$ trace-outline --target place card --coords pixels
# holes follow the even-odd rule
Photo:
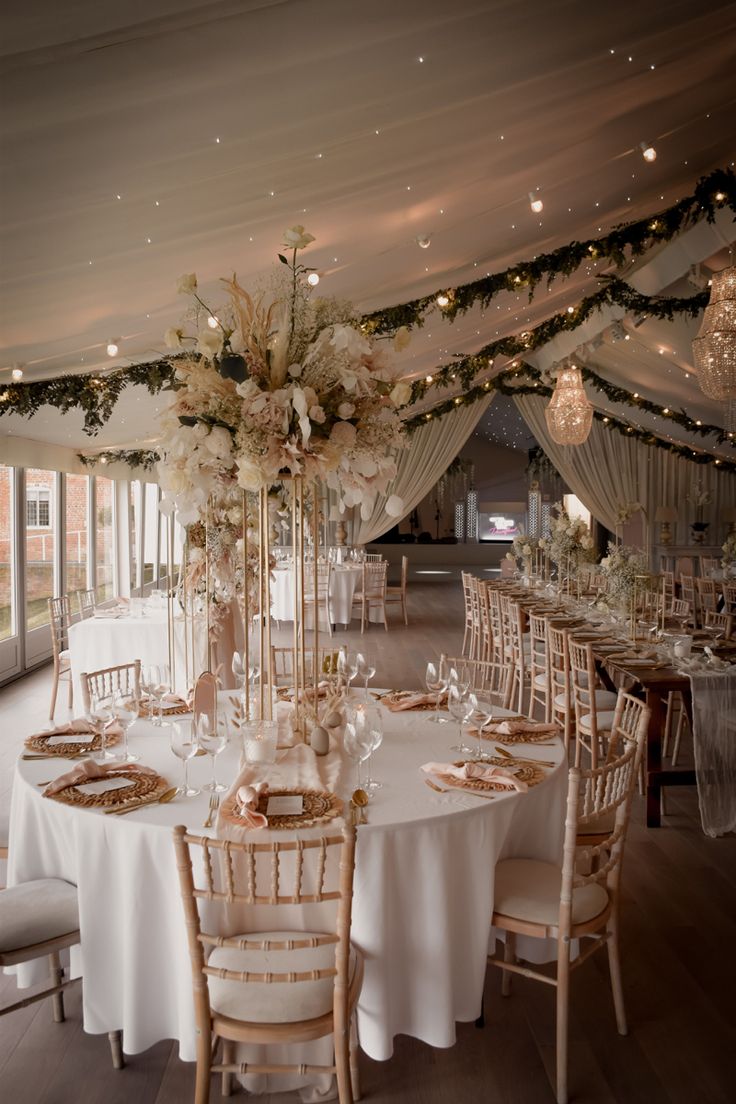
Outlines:
[[[92,743],[95,733],[86,733],[78,732],[74,733],[52,735],[45,738],[45,742],[47,746]]]
[[[75,787],[78,792],[84,794],[96,795],[115,790],[134,786],[135,782],[127,778],[117,778],[113,777],[92,781],[92,782],[80,784]]]
[[[287,795],[273,796],[268,799],[266,811],[267,816],[301,815],[304,810],[304,798],[302,794],[297,794],[293,795]]]

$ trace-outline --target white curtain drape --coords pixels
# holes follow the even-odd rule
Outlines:
[[[404,502],[404,516],[408,515],[428,493],[459,452],[489,405],[493,395],[471,404],[463,406],[441,418],[433,419],[416,430],[411,436],[409,446],[398,454],[397,474],[386,494],[378,496],[369,520],[356,520],[353,541],[354,545],[362,545],[374,540],[396,524],[398,519],[385,513],[385,503],[390,495],[398,495]]]
[[[631,439],[594,421],[588,440],[581,446],[561,446],[552,441],[547,428],[544,412],[547,400],[537,396],[520,396],[514,400],[537,440],[571,490],[606,528],[615,532],[618,508],[637,502],[644,508],[650,526],[654,523],[656,509],[659,505],[676,507],[679,514],[678,528],[684,544],[688,542],[688,523],[694,519],[694,506],[687,501],[695,482],[710,494],[712,502],[703,509],[704,520],[711,522],[713,540],[720,543],[720,523],[724,509],[736,505],[736,476],[719,470],[713,465],[698,465],[659,448]]]

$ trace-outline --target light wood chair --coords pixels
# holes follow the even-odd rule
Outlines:
[[[442,652],[441,659],[448,669],[452,668],[459,669],[465,667],[468,673],[471,690],[483,692],[489,694],[494,704],[505,708],[509,695],[509,681],[511,673],[511,667],[494,661],[472,660],[462,656],[455,657],[447,656]]]
[[[530,644],[529,663],[530,686],[529,719],[533,719],[535,703],[541,705],[543,718],[548,724],[551,719],[551,699],[549,664],[547,623],[546,617],[529,611]]]
[[[705,622],[704,627],[723,631],[723,639],[728,640],[732,639],[733,625],[733,615],[723,612],[717,612],[708,610],[705,615]]]
[[[55,712],[58,689],[60,681],[65,678],[68,682],[68,709],[72,710],[73,700],[73,684],[72,679],[68,635],[69,628],[71,624],[71,615],[69,599],[67,594],[59,597],[48,599],[48,605],[52,640],[54,672],[49,717],[53,720]]]
[[[700,573],[701,577],[710,577],[712,572],[720,570],[721,565],[720,560],[716,557],[701,555],[700,558]]]
[[[708,611],[717,612],[718,595],[716,581],[710,578],[696,578],[696,587],[698,599],[698,606],[701,618],[702,620]]]
[[[311,609],[314,617],[319,618],[321,612],[324,616],[329,634],[332,637],[332,613],[330,603],[330,590],[332,566],[328,563],[317,563],[316,568],[316,599],[315,595],[315,564],[306,564],[304,574],[304,599],[306,609]]]
[[[383,554],[374,554],[366,553],[364,556],[364,563],[380,563],[384,562]]]
[[[79,590],[76,592],[80,618],[82,620],[87,619],[93,616],[96,608],[95,589],[88,589],[86,590]]]
[[[680,581],[681,597],[690,604],[693,627],[697,629],[699,622],[699,609],[694,575],[680,575]]]
[[[480,626],[479,659],[488,662],[492,660],[494,648],[492,619],[490,603],[490,588],[486,580],[479,580],[477,584],[478,607]]]
[[[404,624],[408,625],[407,589],[408,577],[408,567],[409,561],[407,555],[402,555],[401,564],[401,580],[399,586],[387,585],[385,596],[385,602],[387,605],[393,603],[400,603]]]
[[[724,612],[732,614],[736,614],[736,584],[730,584],[724,582],[722,588],[724,603]]]
[[[334,1034],[334,1065],[306,1067],[309,1073],[336,1073],[340,1104],[350,1104],[359,1097],[357,1055],[351,1044],[351,1021],[362,983],[363,969],[361,954],[350,944],[350,933],[356,828],[345,824],[341,833],[319,838],[242,842],[189,835],[183,825],[174,828],[174,842],[189,943],[197,1032],[197,1058],[195,1104],[209,1104],[210,1072],[223,1073],[223,1095],[229,1095],[233,1073],[305,1072],[304,1066],[234,1062],[234,1044],[302,1043]],[[259,914],[273,916],[273,929],[224,935],[204,928],[197,902],[206,902],[207,925],[229,922],[237,909],[258,906]],[[315,932],[293,927],[294,906],[312,906],[331,901],[335,921]],[[221,1040],[222,1061],[212,1063]],[[198,881],[196,885],[191,852],[195,852]]]
[[[574,729],[574,710],[570,669],[568,637],[564,628],[555,625],[550,621],[548,625],[548,642],[551,716],[551,720],[562,725],[565,748],[567,752]]]
[[[568,1094],[569,973],[607,944],[611,985],[618,1032],[627,1034],[618,942],[621,869],[632,796],[643,748],[640,725],[635,742],[628,742],[622,753],[599,767],[583,771],[574,766],[569,773],[562,869],[555,864],[523,858],[503,860],[496,865],[492,925],[505,933],[504,956],[489,956],[488,962],[504,971],[502,993],[508,997],[513,972],[556,987],[556,1098],[559,1104],[567,1104]],[[516,962],[516,935],[557,940],[556,968],[553,977]],[[579,834],[590,821],[598,825],[609,820],[612,827],[580,852],[575,845]],[[572,940],[584,941],[578,956],[570,961]],[[579,858],[588,859],[589,873],[581,874]]]
[[[60,952],[80,942],[79,918],[76,886],[60,879],[46,878],[26,882],[0,891],[0,967],[9,967],[44,957],[48,958],[51,986],[0,1009],[0,1017],[49,997],[52,1001],[54,1023],[63,1022],[65,1018],[63,993],[72,985],[81,982],[81,978],[65,980],[59,956]],[[123,1069],[122,1032],[116,1031],[108,1033],[114,1069]]]
[[[520,605],[506,596],[502,596],[502,611],[506,603],[506,615],[508,638],[510,645],[510,658],[512,667],[510,679],[511,684],[510,695],[510,706],[516,709],[520,714],[524,714],[524,697],[530,669],[531,649],[530,638],[523,633],[523,613]]]
[[[80,676],[84,712],[89,713],[93,699],[108,697],[118,690],[139,701],[141,695],[140,682],[141,661],[137,660],[131,663],[119,665],[88,673],[84,672]]]
[[[464,636],[461,650],[463,655],[470,655],[469,649],[472,642],[472,631],[473,627],[472,608],[471,573],[463,571],[461,575],[463,591],[465,617],[464,626]]]
[[[359,604],[361,611],[361,633],[363,633],[366,625],[369,621],[371,607],[376,606],[381,608],[383,617],[384,629],[388,632],[388,623],[386,613],[386,589],[387,561],[364,563],[362,571],[362,588],[360,592],[355,594],[353,598],[353,605]]]
[[[692,608],[690,603],[684,599],[673,598],[667,615],[676,620],[686,622],[692,620]]]
[[[294,681],[293,660],[293,648],[272,645],[271,651],[274,680],[274,686],[292,686]],[[337,663],[340,651],[327,648],[321,648],[318,653],[319,673],[328,676],[337,674]],[[307,647],[304,652],[307,672],[311,672],[315,649]]]
[[[577,641],[569,634],[568,643],[570,663],[572,698],[575,717],[576,740],[575,765],[580,766],[582,749],[587,750],[593,770],[597,767],[599,758],[605,758],[605,745],[609,739],[617,700],[617,694],[598,687],[592,645],[589,641]]]
[[[479,592],[479,586],[480,580],[471,574],[469,578],[470,594],[471,624],[471,632],[469,650],[468,654],[469,658],[476,659],[481,658],[481,635],[482,631],[481,624],[481,604]]]
[[[486,586],[490,618],[490,630],[492,641],[492,650],[489,658],[494,662],[502,663],[504,659],[501,604],[500,605],[501,593],[498,585],[489,581]]]

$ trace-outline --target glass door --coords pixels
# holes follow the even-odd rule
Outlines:
[[[18,621],[17,593],[18,585],[17,560],[17,533],[15,523],[15,470],[0,464],[0,681],[20,672],[22,661]]]
[[[60,479],[55,471],[28,468],[22,483],[24,498],[24,521],[25,539],[24,543],[25,621],[25,666],[29,667],[51,655],[52,649],[48,599],[59,593],[56,549],[58,537]]]

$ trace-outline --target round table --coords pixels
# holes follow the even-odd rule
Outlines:
[[[352,618],[353,597],[362,577],[361,565],[354,564],[332,565],[330,573],[330,584],[329,591],[331,620],[333,624],[349,625]],[[272,572],[271,587],[271,611],[273,618],[279,621],[293,621],[294,611],[294,575],[291,567],[277,567]]]
[[[562,746],[516,745],[514,752],[553,761],[543,782],[524,794],[508,793],[489,801],[457,790],[438,794],[426,785],[421,763],[455,759],[456,725],[435,725],[421,712],[391,713],[383,707],[385,738],[372,770],[384,783],[368,807],[368,823],[358,829],[352,938],[365,957],[365,980],[358,1007],[360,1047],[375,1060],[391,1057],[395,1035],[408,1034],[438,1048],[454,1044],[456,1021],[473,1021],[480,1011],[493,905],[493,872],[498,859],[525,857],[560,862],[567,779]],[[195,1059],[195,1036],[190,967],[171,831],[180,822],[199,832],[207,813],[207,793],[161,806],[149,806],[120,817],[74,808],[43,797],[38,782],[55,778],[73,765],[60,759],[17,762],[11,812],[8,884],[44,877],[60,877],[78,885],[82,942],[71,963],[84,974],[84,1026],[94,1034],[122,1028],[125,1052],[137,1053],[164,1039],[179,1039],[182,1060]],[[180,781],[181,764],[169,750],[168,731],[139,720],[130,731],[130,748],[175,785]],[[235,780],[240,749],[231,745],[218,759],[218,776],[224,781]],[[190,777],[197,786],[209,778],[210,758],[196,758],[190,765]],[[18,968],[20,984],[33,983],[34,965]],[[345,797],[352,787],[353,776],[345,771]]]

